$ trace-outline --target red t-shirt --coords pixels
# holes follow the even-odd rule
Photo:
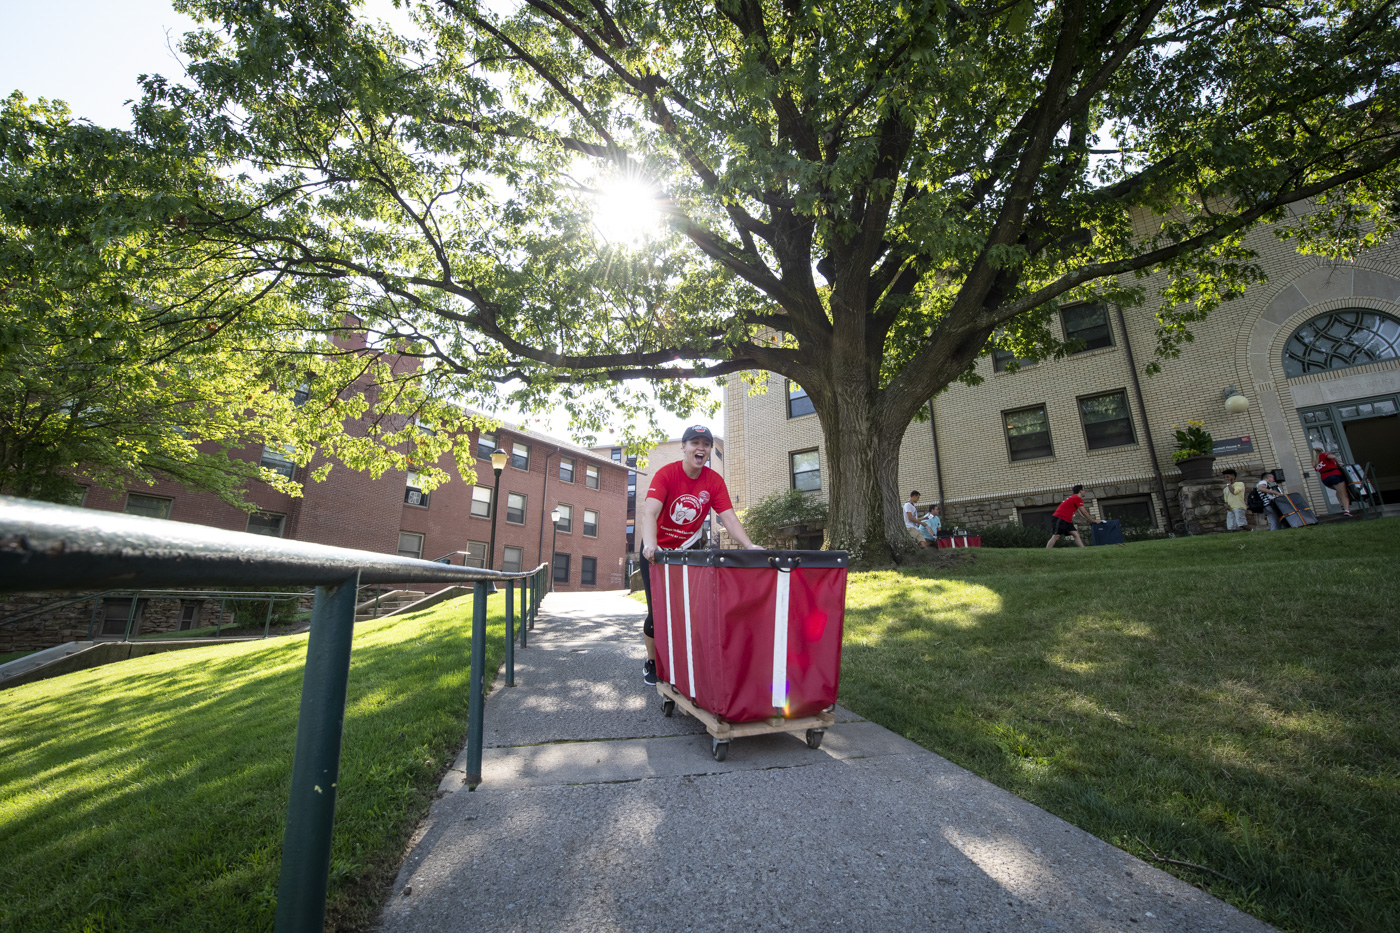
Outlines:
[[[1316,466],[1321,477],[1325,478],[1334,475],[1344,475],[1342,469],[1336,460],[1332,455],[1325,452],[1319,452]]]
[[[1083,498],[1076,494],[1072,494],[1057,507],[1052,516],[1067,521],[1073,521],[1074,516],[1077,511],[1083,504]]]
[[[677,461],[661,467],[653,476],[645,497],[658,500],[663,504],[657,527],[657,546],[662,549],[675,549],[684,544],[698,530],[711,509],[718,513],[730,510],[732,506],[725,483],[720,475],[709,467],[702,467],[700,476],[692,480],[685,472],[681,462]]]

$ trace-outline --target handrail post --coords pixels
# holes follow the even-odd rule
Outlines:
[[[471,665],[469,676],[469,711],[466,780],[469,789],[473,790],[481,781],[481,770],[483,735],[483,691],[484,677],[487,582],[474,582],[473,587],[474,592],[472,626]]]
[[[273,611],[273,602],[272,598],[269,598],[267,611],[265,620],[264,633],[263,638],[268,637],[270,630],[270,622]]]
[[[228,602],[227,598],[222,598],[220,604],[219,616],[216,625],[216,631],[213,636],[217,638],[220,635],[223,623],[224,616]]]
[[[520,646],[522,649],[527,647],[527,635],[529,604],[529,588],[523,580],[521,587],[520,624],[519,628],[520,638]]]
[[[506,679],[506,686],[514,687],[514,642],[515,638],[514,621],[514,580],[507,580],[505,596],[507,631],[507,639],[505,647]]]
[[[139,600],[139,590],[133,592],[130,604],[125,628],[122,641],[126,642],[130,640],[132,628]]]
[[[94,636],[99,610],[102,605],[102,595],[99,593],[93,597],[94,603],[87,636],[87,640],[92,640]]]
[[[297,933],[320,931],[323,927],[350,660],[356,591],[359,577],[358,572],[337,585],[317,587],[308,640],[274,926],[275,933]]]

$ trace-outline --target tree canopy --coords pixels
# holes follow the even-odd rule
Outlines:
[[[0,110],[0,491],[56,501],[71,499],[82,476],[109,487],[153,481],[159,473],[242,506],[247,485],[257,479],[295,495],[301,484],[231,453],[246,446],[268,445],[302,465],[318,450],[334,461],[375,472],[419,462],[428,487],[444,477],[432,464],[469,421],[420,385],[388,372],[391,363],[348,350],[341,333],[297,301],[297,293],[187,231],[188,192],[200,191],[201,203],[218,195],[226,183],[198,159],[145,144],[127,134],[72,121],[62,105],[29,105],[16,95]],[[416,430],[413,419],[442,426],[441,437]],[[372,417],[362,431],[346,432],[345,420]]]
[[[424,361],[465,399],[489,398],[502,385],[517,405],[570,404],[582,426],[658,404],[685,411],[698,400],[690,378],[753,372],[781,373],[807,390],[823,426],[831,477],[828,543],[876,560],[906,547],[896,486],[899,441],[921,406],[995,344],[1027,356],[1060,352],[1046,324],[1060,303],[1094,298],[1134,304],[1146,297],[1133,274],[1166,269],[1172,277],[1157,324],[1162,355],[1175,353],[1193,321],[1261,275],[1242,239],[1257,224],[1283,221],[1306,248],[1346,253],[1392,232],[1400,145],[1400,25],[1393,0],[1114,0],[1096,5],[1036,2],[720,0],[716,3],[525,0],[504,15],[469,0],[405,3],[392,27],[347,4],[308,0],[180,0],[180,8],[208,24],[182,42],[189,72],[183,82],[151,77],[136,119],[141,143],[203,161],[226,183],[219,199],[192,188],[180,216],[197,243],[289,289],[328,321],[351,309],[374,334]],[[619,177],[650,185],[665,228],[640,246],[609,242],[592,219],[598,195]],[[656,396],[616,388],[607,406],[583,407],[590,391],[630,378],[649,379]]]

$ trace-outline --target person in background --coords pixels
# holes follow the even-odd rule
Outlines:
[[[1272,471],[1265,471],[1261,475],[1256,487],[1265,506],[1264,513],[1268,521],[1270,531],[1277,530],[1281,527],[1279,513],[1273,501],[1284,495]]]
[[[908,500],[903,507],[903,519],[908,532],[922,543],[917,506],[920,496],[919,490],[912,490]]]
[[[1316,457],[1316,468],[1322,483],[1336,495],[1342,507],[1344,515],[1351,517],[1349,492],[1344,471],[1334,456],[1328,453],[1321,442],[1313,442],[1313,447]]]
[[[657,684],[656,657],[650,576],[650,562],[658,548],[676,550],[690,549],[699,542],[708,515],[711,511],[735,540],[748,549],[763,549],[751,541],[735,513],[723,478],[706,464],[711,454],[714,440],[708,427],[695,425],[686,429],[682,437],[682,459],[662,466],[653,475],[640,511],[641,553],[640,569],[647,606],[643,629],[647,658],[644,664],[644,684]]]
[[[940,532],[941,520],[939,513],[939,505],[935,503],[929,509],[928,513],[919,525],[919,529],[922,537],[921,546],[926,547],[937,547],[936,542]]]
[[[1086,522],[1093,524],[1093,518],[1084,505],[1084,501],[1079,494],[1084,487],[1079,483],[1072,487],[1071,495],[1064,500],[1053,513],[1053,518],[1055,530],[1046,546],[1048,550],[1056,547],[1062,535],[1071,535],[1079,547],[1085,547],[1084,543],[1073,522],[1078,514],[1082,513]]]
[[[1228,482],[1223,489],[1223,497],[1227,508],[1226,521],[1226,531],[1249,531],[1248,514],[1245,501],[1246,491],[1244,484],[1237,479],[1237,471],[1233,469],[1227,469],[1221,472]]]

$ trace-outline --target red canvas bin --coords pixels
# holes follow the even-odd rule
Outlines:
[[[730,722],[751,722],[779,716],[790,720],[813,715],[837,702],[848,553],[840,551],[692,550],[688,551],[657,551],[650,568],[658,676],[704,709]]]

